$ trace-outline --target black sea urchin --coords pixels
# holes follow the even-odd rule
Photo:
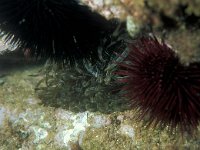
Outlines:
[[[82,4],[77,0],[0,0],[0,29],[5,37],[6,35],[6,40],[10,40],[12,43],[16,43],[21,47],[30,49],[31,54],[44,57],[51,58],[55,60],[63,60],[68,59],[72,61],[75,59],[90,58],[96,59],[98,53],[96,49],[99,44],[100,39],[112,32],[114,28],[110,21],[107,20],[102,16],[97,13],[92,11],[86,6]]]
[[[120,82],[125,83],[123,89],[125,94],[131,101],[132,107],[138,109],[139,113],[139,119],[141,119],[145,116],[148,116],[148,125],[153,124],[155,125],[168,126],[173,130],[178,128],[182,131],[194,131],[196,130],[200,120],[200,63],[192,63],[187,66],[183,65],[176,54],[168,45],[163,42],[159,42],[155,37],[150,36],[140,38],[133,43],[129,45],[130,52],[124,62],[120,64],[120,68],[118,74],[123,76]]]

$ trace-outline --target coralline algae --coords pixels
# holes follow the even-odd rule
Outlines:
[[[6,109],[4,107],[0,107],[0,127],[2,127],[5,117],[5,113]]]
[[[57,119],[61,120],[61,125],[59,125],[56,136],[55,137],[55,141],[59,146],[64,147],[69,147],[70,142],[72,142],[76,143],[78,140],[79,144],[81,144],[83,133],[84,133],[86,129],[89,125],[87,121],[89,112],[77,113],[77,114],[67,111],[65,111],[61,109],[59,111],[58,109],[57,115],[56,113]]]
[[[133,139],[135,135],[135,133],[133,127],[132,127],[129,125],[121,125],[120,129],[119,130],[121,134],[126,135],[131,138]]]

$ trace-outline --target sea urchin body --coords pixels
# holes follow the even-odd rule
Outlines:
[[[11,44],[16,44],[21,47],[30,49],[31,54],[38,56],[44,57],[51,58],[55,60],[64,60],[66,59],[71,61],[84,58],[96,59],[98,55],[97,48],[100,42],[100,39],[108,35],[114,30],[113,24],[102,16],[96,12],[94,12],[88,7],[84,5],[78,0],[0,0],[0,30],[6,38],[6,40],[11,41]]]
[[[192,63],[187,66],[182,64],[176,54],[167,44],[163,42],[159,42],[155,37],[149,36],[140,38],[133,43],[130,44],[129,47],[130,52],[124,62],[119,65],[120,67],[118,74],[124,76],[120,81],[125,84],[122,90],[124,90],[126,95],[131,101],[132,107],[139,110],[139,119],[141,119],[145,116],[148,116],[149,121],[147,122],[150,124],[165,126],[169,126],[172,130],[178,128],[182,131],[194,131],[199,124],[200,118],[200,63]]]

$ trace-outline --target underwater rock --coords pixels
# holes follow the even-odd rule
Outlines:
[[[34,98],[28,98],[27,101],[28,104],[33,105],[40,103],[37,101],[39,100],[37,100]]]
[[[129,125],[123,125],[123,123],[120,127],[120,130],[119,128],[120,133],[126,135],[131,138],[134,139],[135,133],[133,127]]]
[[[136,34],[137,33],[139,32],[139,28],[137,24],[134,22],[134,18],[130,16],[127,16],[127,17],[126,21],[127,19],[126,26],[128,33],[129,31],[130,36],[134,37]]]
[[[0,86],[2,86],[5,82],[3,79],[0,79]]]
[[[34,144],[38,144],[41,140],[45,139],[48,135],[48,132],[44,129],[37,126],[32,126],[31,128],[30,126],[29,132],[33,132],[35,136],[35,139],[33,141]]]
[[[93,114],[91,118],[92,118],[91,126],[95,128],[100,128],[111,124],[111,120],[105,116],[101,115],[94,115],[93,117]]]
[[[81,146],[82,142],[82,139],[84,135],[84,133],[86,129],[89,125],[87,121],[89,112],[78,113],[76,114],[69,111],[65,111],[61,109],[59,109],[56,114],[57,118],[58,119],[62,119],[64,124],[60,124],[58,128],[57,132],[54,139],[57,144],[62,147],[66,147],[70,148],[70,144],[71,142],[75,143],[78,142]],[[64,123],[65,122],[67,123]]]
[[[6,109],[4,107],[0,107],[0,127],[2,127],[5,117],[5,115]]]

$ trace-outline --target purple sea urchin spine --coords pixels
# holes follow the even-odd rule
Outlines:
[[[130,51],[128,56],[123,63],[119,64],[120,68],[118,74],[124,77],[119,81],[125,84],[122,90],[126,91],[125,96],[131,100],[132,107],[138,109],[139,113],[139,119],[141,119],[145,116],[148,116],[149,121],[149,125],[151,124],[165,126],[169,125],[171,129],[175,129],[178,127],[182,132],[186,131],[191,132],[196,130],[199,124],[200,116],[200,63],[192,63],[187,66],[181,64],[179,58],[176,54],[167,44],[163,42],[159,42],[155,37],[150,36],[146,37],[143,37],[137,40],[133,43],[130,43],[129,48]]]

